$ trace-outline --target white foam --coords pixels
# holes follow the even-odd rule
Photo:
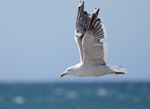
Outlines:
[[[66,96],[68,97],[66,98],[73,99],[74,99],[78,97],[78,96],[77,92],[73,91],[68,91],[70,92],[67,92]]]
[[[106,96],[107,94],[107,93],[106,89],[102,88],[101,88],[97,90],[97,95],[100,96]]]
[[[16,96],[13,98],[13,102],[15,102],[17,104],[24,104],[25,100],[22,96]]]

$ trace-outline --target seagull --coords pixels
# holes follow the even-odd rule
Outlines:
[[[60,77],[62,77],[66,75],[69,75],[83,77],[95,77],[104,75],[109,74],[125,74],[125,68],[124,68],[120,66],[111,65],[107,65],[105,61],[106,55],[106,44],[102,40],[106,35],[103,22],[102,21],[98,16],[99,10],[100,9],[95,9],[91,17],[84,9],[84,1],[79,3],[78,10],[76,19],[75,38],[75,39],[78,45],[80,56],[80,63],[77,64],[73,66],[67,68],[64,72],[60,74]]]

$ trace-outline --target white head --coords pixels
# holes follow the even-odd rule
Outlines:
[[[75,69],[72,65],[71,67],[68,67],[64,72],[60,74],[60,77],[62,77],[66,75],[75,75]]]

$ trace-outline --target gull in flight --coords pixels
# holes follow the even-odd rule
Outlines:
[[[70,75],[83,77],[92,76],[101,76],[107,74],[125,74],[125,70],[123,67],[112,65],[107,65],[105,61],[106,55],[105,50],[106,52],[105,44],[102,40],[106,35],[103,23],[99,17],[98,18],[99,9],[95,9],[91,17],[84,9],[84,2],[80,2],[78,9],[76,20],[75,39],[78,45],[79,50],[80,54],[80,63],[77,64],[73,66],[69,67],[62,73],[59,75],[62,77],[66,75]]]

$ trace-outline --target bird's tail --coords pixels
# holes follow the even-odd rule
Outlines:
[[[120,66],[110,65],[112,66],[109,66],[113,71],[114,74],[125,74],[126,73],[126,69],[124,67]]]

